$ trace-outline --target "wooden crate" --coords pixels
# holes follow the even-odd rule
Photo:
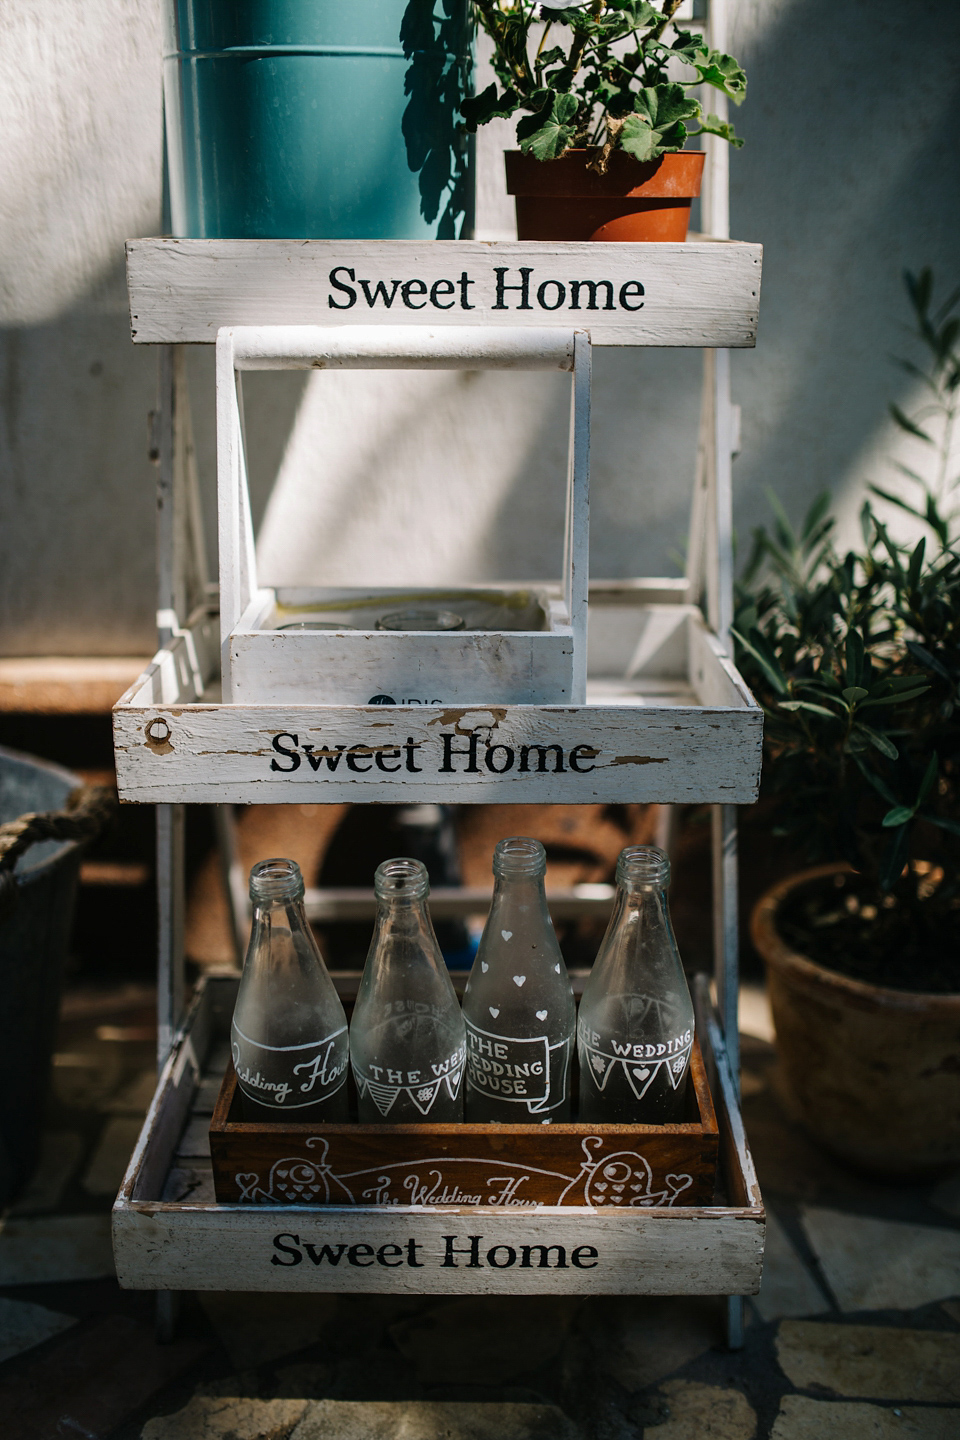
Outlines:
[[[226,704],[220,700],[216,615],[201,613],[165,646],[114,709],[115,757],[121,799],[140,802],[299,803],[438,801],[444,803],[753,803],[759,790],[763,713],[696,606],[683,603],[683,581],[671,596],[667,582],[591,582],[586,705],[326,706],[302,704]]]
[[[703,1060],[716,1099],[720,1154],[719,1190],[712,1203],[644,1206],[463,1204],[221,1204],[214,1194],[209,1138],[210,1122],[229,1053],[227,1036],[239,979],[236,975],[205,977],[165,1067],[113,1211],[114,1251],[120,1285],[135,1289],[250,1290],[296,1292],[448,1294],[519,1293],[668,1294],[755,1294],[760,1285],[765,1217],[718,1025],[701,986],[696,993]]]
[[[229,1062],[209,1130],[215,1195],[220,1203],[324,1205],[328,1204],[553,1206],[638,1207],[710,1204],[714,1197],[719,1132],[699,1045],[695,1040],[691,1061],[688,1120],[677,1125],[489,1124],[318,1125],[243,1122],[234,1065]]]
[[[215,343],[220,327],[240,325],[406,325],[500,327],[587,326],[595,345],[729,347],[752,347],[756,344],[762,258],[761,245],[700,237],[681,243],[572,243],[444,241],[136,239],[126,243],[132,339],[137,343]],[[428,287],[424,301],[402,287],[411,279]],[[433,290],[446,281],[453,291]]]

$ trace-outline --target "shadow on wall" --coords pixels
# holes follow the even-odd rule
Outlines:
[[[735,396],[743,405],[743,455],[735,470],[735,521],[743,538],[768,509],[759,497],[767,485],[779,492],[791,514],[798,517],[820,489],[831,489],[851,530],[866,479],[880,479],[875,462],[897,438],[885,412],[888,399],[910,397],[909,380],[890,363],[890,355],[903,353],[903,324],[908,319],[900,272],[931,264],[945,289],[960,280],[956,240],[960,227],[960,64],[960,9],[955,0],[934,0],[923,6],[878,6],[871,0],[740,0],[732,5],[730,47],[749,72],[749,97],[736,121],[747,142],[731,163],[733,233],[766,245],[758,349],[734,356]]]
[[[156,404],[157,352],[131,346],[123,271],[119,268],[94,293],[46,322],[0,329],[0,655],[82,654],[131,655],[151,653],[155,638],[155,470],[148,458],[147,412]]]

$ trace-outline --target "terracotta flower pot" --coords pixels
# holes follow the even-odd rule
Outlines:
[[[586,167],[595,150],[572,150],[557,160],[542,162],[517,150],[505,152],[507,191],[515,197],[519,240],[548,241],[685,241],[693,199],[699,195],[705,155],[701,150],[664,154],[660,159],[643,164],[621,150],[613,151],[607,173],[601,176]]]
[[[960,995],[909,993],[863,983],[827,969],[791,949],[778,933],[776,919],[779,907],[798,886],[843,872],[849,867],[831,865],[803,871],[772,888],[758,901],[751,918],[751,937],[765,964],[783,1078],[804,1126],[814,1138],[843,1159],[869,1171],[890,1176],[923,1176],[960,1161]]]

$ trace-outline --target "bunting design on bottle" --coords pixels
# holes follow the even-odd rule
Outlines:
[[[598,1091],[605,1091],[613,1073],[620,1070],[634,1096],[639,1100],[647,1093],[661,1071],[673,1090],[677,1089],[685,1076],[692,1052],[693,1032],[689,1030],[668,1040],[655,1043],[619,1041],[614,1037],[590,1029],[580,1021],[577,1034],[582,1072],[588,1070]]]
[[[370,1095],[381,1115],[386,1118],[401,1095],[424,1117],[428,1116],[444,1086],[452,1102],[457,1099],[463,1079],[465,1052],[462,1046],[442,1061],[430,1063],[429,1073],[422,1070],[397,1070],[371,1064],[365,1073],[354,1064],[354,1074],[360,1096]]]

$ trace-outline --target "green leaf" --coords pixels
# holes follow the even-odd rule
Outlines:
[[[623,150],[642,163],[656,158],[663,153],[661,132],[651,126],[647,119],[638,114],[627,115],[619,135],[619,144]]]
[[[904,824],[913,818],[915,812],[913,808],[901,805],[893,808],[886,813],[881,822],[882,828],[890,828]]]
[[[542,109],[534,115],[525,116],[517,125],[517,135],[522,153],[532,153],[537,160],[544,161],[557,158],[569,149],[576,132],[575,121],[579,107],[576,97],[569,94],[559,95],[548,91],[550,97]]]
[[[930,758],[918,792],[917,802],[918,806],[923,803],[936,781],[939,769],[939,761],[938,756],[935,752]]]
[[[859,686],[864,674],[864,643],[862,635],[854,629],[849,629],[846,644],[846,672],[849,683],[854,686]]]
[[[891,843],[882,860],[879,877],[881,888],[887,892],[901,876],[907,860],[910,829],[905,825],[898,828],[892,838]]]
[[[873,771],[868,768],[859,754],[854,754],[853,758],[862,776],[890,805],[894,806],[899,803],[889,786]]]
[[[745,73],[734,58],[720,51],[703,49],[699,54],[703,58],[697,58],[693,62],[701,81],[721,90],[737,105],[741,104],[746,94],[747,82]]]
[[[911,420],[904,413],[895,403],[891,402],[888,408],[892,417],[903,430],[912,435],[931,444],[935,443],[933,439]]]
[[[870,692],[862,687],[858,686],[853,686],[847,688],[842,691],[844,698],[852,704],[868,696]]]
[[[874,697],[863,702],[860,706],[860,710],[876,706],[904,703],[916,698],[925,693],[931,688],[927,685],[921,685],[914,689],[882,697]]]
[[[785,695],[789,693],[787,680],[780,670],[776,655],[763,635],[757,630],[751,631],[749,639],[733,629],[732,633],[740,644],[757,662],[778,694]]]
[[[899,752],[890,740],[883,734],[858,721],[854,733],[862,734],[870,744],[888,758],[894,760],[898,758]]]
[[[960,822],[930,813],[924,812],[922,818],[928,821],[939,828],[944,830],[951,834],[960,836]]]
[[[714,114],[710,113],[703,117],[699,129],[693,134],[712,134],[727,141],[735,148],[742,148],[744,140],[736,134],[734,127],[730,122],[722,120]]]
[[[825,716],[835,721],[840,718],[835,712],[813,702],[801,701],[781,701],[779,705],[779,709],[791,712],[801,710]]]

